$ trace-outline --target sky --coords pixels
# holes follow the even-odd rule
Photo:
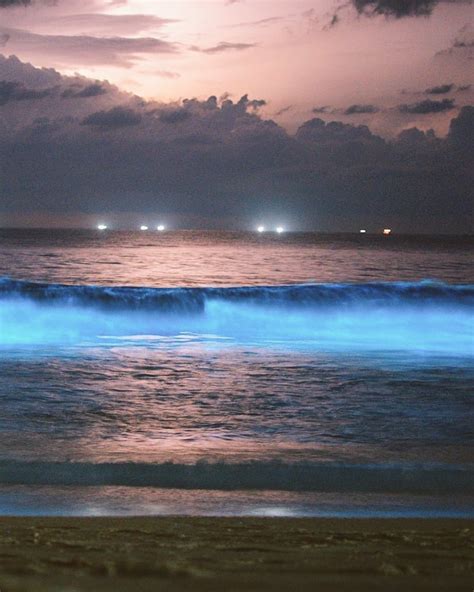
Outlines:
[[[259,223],[280,223],[293,230],[351,231],[362,227],[375,230],[389,225],[403,232],[472,232],[474,92],[474,3],[464,0],[191,0],[0,0],[0,225],[87,226],[102,220],[119,227],[157,218],[177,227],[250,228]]]

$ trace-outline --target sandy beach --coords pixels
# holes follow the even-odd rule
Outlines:
[[[85,591],[223,590],[230,591],[253,590],[395,590],[471,590],[474,582],[474,521],[433,519],[328,519],[159,517],[155,518],[19,518],[0,518],[0,588],[1,592],[48,591],[80,592]]]

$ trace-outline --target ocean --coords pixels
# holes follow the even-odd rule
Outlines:
[[[0,515],[152,515],[157,514],[298,516],[474,516],[474,486],[473,442],[474,274],[471,237],[243,233],[191,231],[146,231],[0,230]]]

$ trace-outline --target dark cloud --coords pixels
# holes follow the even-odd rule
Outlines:
[[[471,84],[466,84],[468,85],[464,85],[458,86],[457,90],[460,92],[468,91],[470,90],[472,86]]]
[[[398,108],[401,113],[420,114],[438,113],[448,111],[456,107],[453,99],[444,99],[439,101],[427,99],[422,101],[411,104],[404,104],[399,106]]]
[[[373,105],[369,104],[355,104],[350,106],[344,111],[345,115],[364,114],[371,114],[379,112],[379,108]]]
[[[112,130],[120,128],[138,125],[141,122],[142,118],[141,114],[136,112],[129,108],[117,106],[109,110],[93,113],[85,118],[80,124],[84,126],[90,126],[98,128],[102,130]]]
[[[425,90],[426,95],[427,94],[446,94],[450,92],[454,89],[455,85],[451,83],[447,84],[444,84],[432,87]]]
[[[474,169],[474,160],[472,150],[473,145],[474,147],[474,106],[464,106],[457,117],[451,121],[448,140],[455,148],[465,151],[466,156],[469,160],[468,164],[471,166],[471,173]]]
[[[381,15],[398,18],[418,16],[426,16],[430,15],[434,7],[438,4],[438,0],[351,0],[358,13],[370,16]]]
[[[177,109],[173,110],[165,110],[160,112],[158,116],[159,120],[164,123],[171,124],[175,124],[180,123],[186,120],[191,117],[191,113],[187,110],[183,109]]]
[[[194,51],[212,55],[229,51],[241,51],[249,49],[256,47],[256,43],[239,43],[221,42],[216,45],[211,47],[205,48],[200,48],[196,46],[192,46],[191,49]]]
[[[278,117],[288,112],[293,109],[293,106],[291,105],[287,105],[289,106],[284,107],[276,112],[274,116],[277,117]]]
[[[452,121],[446,139],[416,128],[403,131],[398,138],[388,141],[376,135],[367,126],[311,119],[303,124],[295,134],[290,134],[272,120],[264,120],[259,109],[264,102],[244,96],[238,100],[213,96],[204,100],[190,99],[171,104],[161,104],[129,95],[103,83],[109,92],[84,100],[64,100],[60,93],[67,88],[86,88],[98,81],[60,77],[56,82],[58,90],[46,101],[6,103],[2,108],[0,143],[0,209],[2,220],[39,210],[53,218],[77,212],[92,214],[138,211],[144,215],[158,211],[172,213],[183,218],[199,216],[205,226],[220,225],[225,217],[236,228],[266,216],[279,218],[301,229],[342,230],[391,225],[401,232],[432,231],[469,232],[472,212],[474,107],[464,107]],[[12,77],[14,69],[25,88],[33,89],[30,79],[46,86],[54,75],[48,71],[32,72],[27,65],[5,60],[4,68]]]
[[[3,8],[17,6],[27,6],[31,4],[33,0],[0,0],[0,8]]]
[[[320,107],[315,107],[312,109],[312,113],[317,114],[322,114],[327,113],[330,111],[330,107],[328,106],[318,106]]]
[[[60,95],[64,98],[90,98],[99,96],[107,93],[107,89],[103,85],[99,83],[93,83],[87,85],[82,88],[78,87],[77,89],[78,85],[65,89]]]
[[[0,80],[0,106],[4,105],[10,102],[19,101],[27,101],[43,99],[52,95],[55,90],[50,88],[40,90],[27,88],[19,82],[15,82]]]

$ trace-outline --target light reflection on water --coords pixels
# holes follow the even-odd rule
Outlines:
[[[472,361],[472,311],[466,308],[408,307],[314,311],[239,305],[218,301],[209,302],[204,313],[196,316],[106,312],[79,306],[43,306],[21,299],[3,302],[0,311],[0,459],[53,461],[173,463],[262,461],[386,464],[435,463],[471,466],[473,368]],[[170,233],[162,235],[20,232],[0,232],[0,274],[34,281],[87,284],[163,286],[255,285],[306,282],[417,280],[429,277],[455,283],[473,283],[468,239],[329,237],[288,234],[277,238],[238,234]],[[282,492],[191,492],[137,487],[37,488],[0,485],[0,513],[162,513],[292,515],[363,515],[369,507],[377,515],[418,515],[466,512],[467,502],[457,495],[450,500],[366,495],[293,494]]]
[[[362,518],[405,517],[441,517],[450,518],[473,517],[473,497],[461,496],[455,499],[443,496],[380,494],[356,494],[295,493],[264,491],[252,492],[238,491],[234,492],[208,491],[165,490],[153,488],[101,487],[49,487],[45,486],[17,487],[0,486],[0,506],[3,515],[84,516],[172,516],[177,515],[200,516],[326,517],[357,517]]]

